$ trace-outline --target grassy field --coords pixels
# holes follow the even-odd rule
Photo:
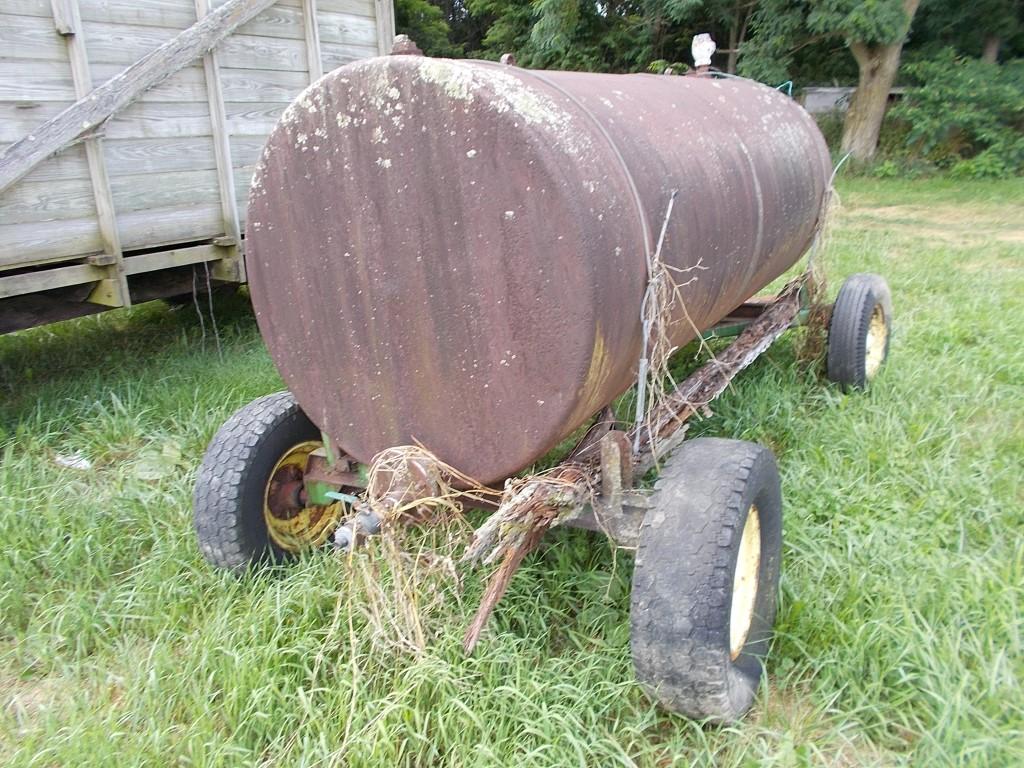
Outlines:
[[[829,256],[834,291],[849,272],[878,271],[892,283],[898,324],[889,365],[868,394],[845,396],[793,357],[797,339],[786,338],[743,376],[693,432],[766,442],[779,455],[786,506],[782,605],[765,687],[749,719],[732,728],[702,727],[656,710],[633,683],[628,643],[630,559],[585,532],[557,530],[519,572],[474,657],[464,658],[458,643],[481,587],[473,576],[445,591],[429,649],[415,656],[376,642],[347,580],[347,564],[330,552],[316,553],[284,571],[237,579],[214,572],[200,559],[191,531],[190,486],[206,442],[234,408],[281,386],[242,298],[219,305],[220,357],[208,318],[203,334],[193,309],[152,305],[0,338],[0,763],[7,765],[392,766],[825,765],[1024,766],[1024,264],[1024,180],[986,183],[846,181],[839,187],[844,204]],[[61,465],[69,455],[89,460],[91,471]]]

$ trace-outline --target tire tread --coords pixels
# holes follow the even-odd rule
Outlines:
[[[247,524],[244,491],[250,483],[256,456],[267,437],[281,429],[291,421],[307,420],[291,393],[284,391],[258,398],[237,411],[223,424],[209,444],[198,472],[193,497],[194,525],[200,549],[207,561],[217,567],[237,572],[245,570],[254,561],[276,553],[269,551],[265,533],[262,537]]]
[[[639,541],[630,624],[634,661],[640,681],[655,698],[673,710],[693,718],[725,722],[737,719],[749,708],[759,681],[738,677],[728,650],[729,613],[735,550],[747,516],[749,483],[762,477],[778,479],[773,455],[764,446],[733,440],[702,438],[686,442],[665,466],[655,486],[655,503],[647,515],[653,530]],[[660,581],[679,581],[677,592],[657,588]],[[769,585],[772,591],[770,624],[774,617],[774,585]]]
[[[845,280],[836,299],[829,324],[826,365],[828,378],[846,388],[864,389],[867,384],[864,365],[866,354],[866,338],[872,312],[878,304],[882,305],[887,324],[891,325],[892,313],[891,294],[883,278],[875,274],[861,273],[852,275]]]

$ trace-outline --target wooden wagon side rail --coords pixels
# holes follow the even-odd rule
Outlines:
[[[0,193],[27,174],[39,163],[65,147],[85,132],[94,129],[136,99],[144,92],[208,52],[229,34],[274,4],[275,0],[229,0],[172,39],[89,93],[10,147],[0,157]]]

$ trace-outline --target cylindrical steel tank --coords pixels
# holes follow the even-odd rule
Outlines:
[[[481,482],[495,482],[529,465],[632,384],[641,350],[640,310],[650,254],[654,251],[672,191],[679,190],[661,256],[666,263],[688,271],[682,297],[696,326],[706,329],[795,263],[809,246],[822,208],[831,160],[814,120],[790,98],[765,86],[737,79],[535,71],[492,63],[391,55],[338,68],[312,85],[281,115],[253,176],[246,231],[247,271],[260,329],[278,369],[310,418],[344,450],[362,462],[386,447],[416,441]],[[681,345],[695,335],[690,323],[673,323],[672,340]]]

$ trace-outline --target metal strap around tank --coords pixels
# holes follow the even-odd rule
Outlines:
[[[597,117],[578,99],[559,85],[538,71],[481,60],[474,60],[473,64],[483,64],[501,71],[513,70],[517,73],[527,74],[544,83],[571,101],[597,128],[608,144],[619,164],[629,186],[637,213],[640,219],[644,237],[645,263],[648,269],[648,277],[650,277],[652,253],[651,244],[651,232],[638,190],[630,170],[623,156],[614,140]]]

